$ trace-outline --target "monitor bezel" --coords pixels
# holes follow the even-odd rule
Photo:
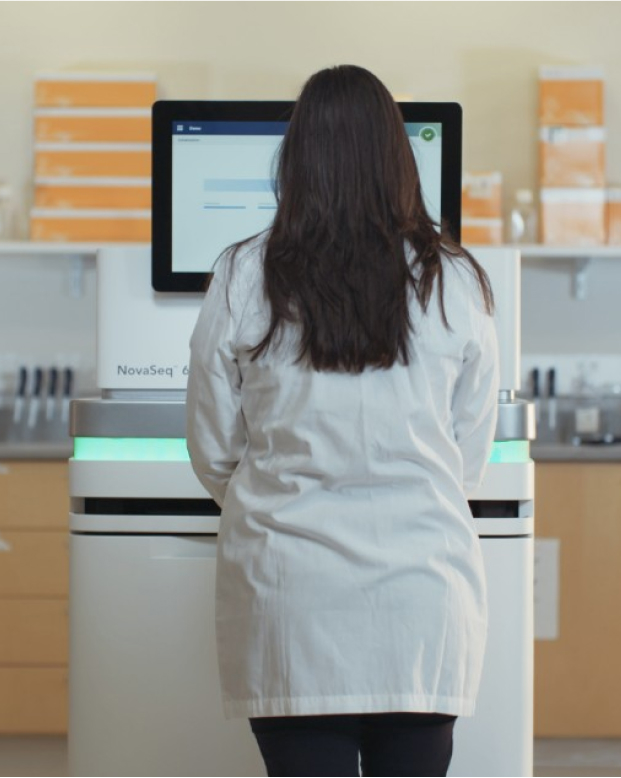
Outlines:
[[[201,101],[161,100],[153,103],[152,114],[152,286],[156,292],[204,293],[211,274],[207,272],[182,272],[174,270],[172,252],[172,127],[174,121],[288,121],[295,104],[293,101]],[[457,102],[398,102],[405,123],[442,123],[441,215],[444,227],[455,241],[460,241],[461,225],[462,108]]]

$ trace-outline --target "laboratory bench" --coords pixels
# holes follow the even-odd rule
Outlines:
[[[551,462],[572,462],[576,463],[615,462],[621,463],[621,444],[590,444],[574,445],[570,443],[546,442],[534,441],[531,445],[531,456],[535,463],[540,464]]]
[[[10,461],[66,461],[73,455],[73,441],[69,440],[66,442],[62,441],[44,442],[37,441],[27,442],[8,442],[0,440],[0,467],[3,462]]]

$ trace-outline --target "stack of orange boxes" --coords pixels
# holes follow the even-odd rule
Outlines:
[[[539,77],[539,118],[540,122],[539,151],[540,163],[541,239],[544,244],[593,245],[606,243],[606,212],[605,157],[606,131],[604,125],[604,74],[599,67],[541,67]]]
[[[462,232],[461,239],[462,243],[470,245],[479,245],[498,244],[502,243],[503,224],[502,217],[502,176],[500,172],[483,172],[479,173],[465,172],[462,178]]]
[[[35,153],[34,206],[31,212],[31,239],[40,241],[85,242],[150,242],[151,168],[151,107],[156,98],[156,78],[148,74],[117,74],[68,72],[38,76],[35,82],[35,106],[34,119]]]

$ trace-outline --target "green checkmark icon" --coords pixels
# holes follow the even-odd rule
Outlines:
[[[429,127],[424,127],[420,132],[420,136],[424,141],[429,142],[433,140],[436,136],[436,132],[433,128]]]

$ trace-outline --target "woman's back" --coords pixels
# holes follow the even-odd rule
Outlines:
[[[444,301],[449,327],[444,324],[436,285],[424,313],[414,293],[410,295],[411,336],[409,364],[398,361],[389,368],[366,367],[361,373],[315,370],[299,358],[299,326],[283,326],[280,341],[253,360],[251,349],[263,337],[271,315],[263,290],[265,240],[257,239],[239,252],[232,267],[222,262],[192,339],[193,376],[188,389],[189,445],[197,473],[223,505],[219,543],[218,634],[226,706],[229,714],[253,716],[400,710],[423,710],[461,715],[471,713],[481,666],[485,636],[485,589],[480,550],[464,491],[474,486],[481,476],[493,434],[497,394],[495,335],[474,272],[463,259],[443,259]],[[246,435],[238,441],[235,470],[219,478],[216,463],[231,457],[230,436],[223,444],[221,429],[227,429],[232,379]]]
[[[394,469],[404,468],[404,480],[443,472],[462,489],[464,482],[460,452],[453,427],[453,393],[465,359],[472,357],[473,349],[489,350],[492,371],[495,351],[493,325],[485,309],[472,272],[462,260],[444,260],[445,306],[449,312],[449,330],[443,323],[435,289],[425,315],[412,294],[410,298],[410,314],[413,326],[410,365],[396,363],[388,370],[370,367],[360,374],[314,370],[297,359],[299,328],[288,326],[278,347],[254,361],[250,350],[264,332],[270,316],[261,285],[264,241],[258,240],[237,258],[228,297],[234,318],[239,311],[235,349],[242,380],[242,405],[249,435],[249,454],[266,477],[273,473],[275,491],[281,479],[300,474],[309,477],[308,487],[336,491],[372,484],[379,487],[385,478],[394,489],[400,479]],[[487,447],[482,440],[480,453],[469,452],[465,479],[468,489],[478,480]]]

